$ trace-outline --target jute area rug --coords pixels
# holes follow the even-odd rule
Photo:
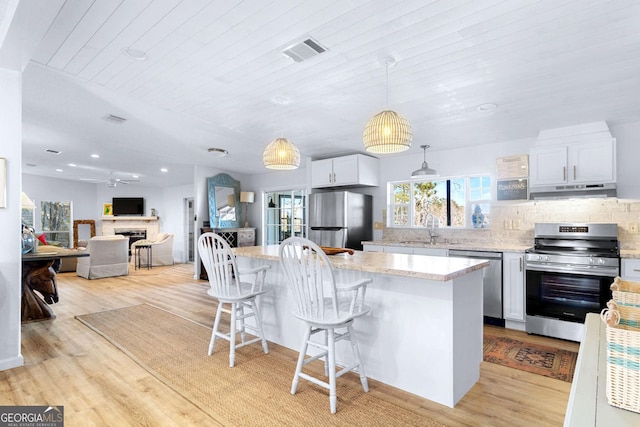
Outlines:
[[[206,355],[212,329],[151,305],[143,304],[108,311],[78,316],[76,318],[112,343],[158,379],[207,413],[215,420],[226,425],[247,426],[286,426],[290,425],[347,426],[443,426],[441,424],[364,392],[359,384],[349,384],[341,377],[337,384],[338,410],[336,414],[330,414],[328,391],[304,380],[300,381],[296,395],[290,395],[291,382],[296,364],[271,355],[265,355],[259,343],[236,350],[235,368],[228,367],[228,344],[225,340],[217,341],[213,356]]]
[[[484,334],[484,361],[498,364],[541,375],[562,380],[568,382],[572,381],[577,359],[577,353],[570,351],[525,342],[505,337],[500,337]]]

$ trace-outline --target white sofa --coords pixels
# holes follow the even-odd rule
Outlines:
[[[129,238],[121,235],[103,236],[92,237],[88,242],[86,250],[91,256],[78,258],[76,270],[77,275],[89,279],[94,279],[117,276],[128,275],[129,269]]]
[[[154,240],[138,240],[131,245],[131,262],[135,264],[135,247],[141,245],[151,245],[152,261],[152,266],[165,266],[174,264],[173,251],[174,235],[170,233],[158,233]],[[140,254],[140,261],[142,265],[147,265],[147,251],[141,249]]]

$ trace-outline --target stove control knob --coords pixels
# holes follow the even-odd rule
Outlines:
[[[601,264],[605,264],[605,260],[603,259],[598,259],[598,263]]]
[[[550,257],[549,256],[545,256],[545,261],[548,261],[546,262],[550,261]]]
[[[591,256],[589,259],[589,263],[592,264],[594,263],[594,260]]]

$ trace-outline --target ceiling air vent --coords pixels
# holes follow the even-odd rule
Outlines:
[[[113,123],[120,124],[121,124],[127,121],[127,119],[122,117],[116,116],[111,114],[104,117],[102,118],[105,120]]]
[[[61,154],[61,151],[52,149],[46,149],[45,152],[52,154],[58,155]]]
[[[288,47],[283,50],[283,54],[291,59],[296,62],[301,62],[310,58],[318,55],[328,50],[312,39],[310,38],[301,42]]]

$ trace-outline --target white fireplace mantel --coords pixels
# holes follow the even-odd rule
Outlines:
[[[159,232],[159,218],[155,216],[149,216],[145,217],[139,216],[103,216],[101,219],[101,233],[103,236],[114,235],[116,229],[142,229],[146,230],[148,240],[153,240]]]

